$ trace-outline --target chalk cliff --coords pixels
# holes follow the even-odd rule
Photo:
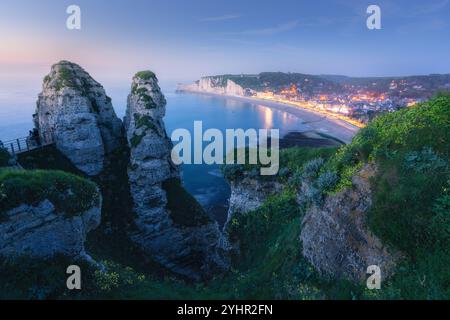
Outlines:
[[[150,70],[136,73],[133,79],[131,91],[128,100],[125,122],[126,133],[131,152],[128,173],[135,217],[133,226],[129,232],[131,238],[141,249],[143,253],[172,271],[192,279],[198,279],[209,276],[218,271],[226,270],[229,265],[227,254],[226,240],[218,229],[218,224],[211,219],[191,196],[181,187],[179,169],[172,162],[170,156],[172,144],[166,133],[163,118],[165,114],[166,101],[160,89],[156,76]]]
[[[103,170],[105,158],[120,145],[120,139],[123,134],[123,127],[121,121],[117,118],[111,103],[111,99],[107,96],[103,87],[78,65],[67,61],[62,61],[52,66],[50,73],[44,78],[43,89],[38,98],[36,112],[34,116],[35,127],[38,131],[41,143],[55,142],[58,149],[72,161],[74,165],[87,174],[92,176],[97,175]]]
[[[372,196],[369,179],[375,175],[376,170],[374,165],[367,165],[352,178],[353,188],[348,188],[334,195],[327,196],[322,206],[313,205],[306,213],[302,222],[301,238],[303,245],[303,254],[320,273],[337,278],[343,278],[363,283],[367,277],[366,271],[369,266],[376,265],[381,269],[383,279],[391,274],[401,255],[397,252],[390,251],[368,228],[366,218],[372,202]]]
[[[231,195],[229,201],[229,206],[227,218],[224,228],[225,229],[230,221],[231,221],[236,214],[249,212],[257,209],[271,196],[281,192],[283,188],[282,184],[277,182],[275,179],[271,180],[263,181],[259,179],[250,177],[242,177],[244,178],[228,180],[231,188]]]
[[[240,85],[236,84],[233,80],[227,79],[223,76],[211,77],[203,77],[198,81],[192,84],[184,85],[179,85],[177,90],[183,92],[200,92],[218,94],[240,96],[245,96],[245,90]]]

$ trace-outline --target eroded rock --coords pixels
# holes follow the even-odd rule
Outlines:
[[[170,157],[172,144],[166,133],[163,120],[165,113],[166,100],[160,90],[156,76],[150,71],[138,72],[133,79],[131,94],[129,95],[125,121],[126,134],[131,153],[128,174],[135,216],[133,226],[129,232],[130,237],[140,248],[144,254],[175,273],[197,280],[225,270],[229,267],[226,240],[219,230],[217,222],[213,221],[187,192],[180,185],[180,176],[178,167],[173,164]]]
[[[104,88],[79,66],[67,61],[62,61],[52,66],[51,71],[44,79],[43,89],[38,98],[36,112],[34,116],[35,126],[39,133],[40,143],[46,143],[55,142],[58,149],[73,162],[76,167],[87,174],[92,176],[97,175],[103,170],[105,157],[119,147],[123,131],[122,122],[117,117],[111,104],[111,100],[106,94]]]
[[[372,196],[369,179],[375,175],[376,170],[374,165],[367,165],[353,177],[353,188],[348,188],[334,195],[326,196],[323,206],[313,206],[306,213],[302,222],[301,240],[303,244],[303,254],[321,274],[337,278],[343,278],[358,282],[367,280],[367,267],[374,265],[380,267],[383,279],[391,274],[396,263],[401,257],[400,253],[390,250],[368,229],[367,218],[368,211],[372,203]]]
[[[44,200],[35,206],[23,204],[2,214],[2,220],[0,223],[0,256],[13,258],[23,256],[35,258],[43,258],[47,259],[59,254],[71,257],[78,258],[86,256],[84,245],[88,233],[100,224],[101,214],[101,203],[83,212],[69,216],[55,210],[55,206],[48,200]]]

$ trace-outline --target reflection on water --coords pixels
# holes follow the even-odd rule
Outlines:
[[[262,105],[234,99],[228,99],[223,97],[189,94],[170,95],[168,99],[167,114],[165,120],[169,136],[174,129],[185,128],[193,133],[193,122],[202,119],[204,131],[210,128],[217,128],[225,135],[225,129],[275,129],[280,129],[280,136],[290,131],[306,129],[301,120],[285,112],[269,108]],[[182,165],[185,187],[207,208],[226,205],[230,194],[229,186],[220,173],[220,167],[216,165]]]
[[[259,107],[263,113],[264,111],[264,127],[268,129],[273,127],[273,113],[272,109],[269,108],[261,105],[258,105],[258,109]],[[283,120],[285,120],[284,117]]]

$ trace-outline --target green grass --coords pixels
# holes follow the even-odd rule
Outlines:
[[[450,299],[450,270],[448,266],[450,259],[450,202],[448,194],[450,154],[449,144],[450,130],[450,96],[441,95],[425,103],[377,118],[357,134],[352,143],[341,148],[335,156],[324,166],[324,170],[336,171],[341,179],[334,192],[346,187],[351,187],[351,179],[354,173],[367,162],[375,162],[378,168],[378,173],[371,181],[373,193],[373,204],[368,213],[368,223],[370,228],[384,243],[401,251],[406,259],[397,269],[396,274],[377,295],[367,293],[367,298]]]
[[[36,205],[40,202],[46,199],[53,203],[57,212],[63,213],[69,216],[77,215],[90,208],[99,204],[99,194],[95,184],[80,177],[60,171],[0,169],[0,212],[5,212],[22,204]]]
[[[373,206],[369,213],[369,224],[372,230],[385,242],[413,256],[421,250],[433,248],[437,230],[431,226],[431,221],[435,215],[433,211],[434,202],[442,194],[448,178],[450,153],[449,145],[450,129],[450,97],[440,96],[428,102],[377,118],[357,134],[352,143],[341,148],[336,155],[325,166],[326,170],[335,171],[340,175],[341,180],[335,191],[351,185],[351,178],[354,172],[365,163],[373,161],[377,164],[379,173],[373,180],[374,200]]]
[[[139,78],[143,80],[149,80],[157,77],[156,76],[156,75],[151,71],[148,70],[144,71],[136,72],[135,77]]]
[[[317,158],[328,159],[336,153],[337,149],[336,147],[313,148],[309,147],[293,147],[295,148],[281,149],[279,157],[280,167],[278,175],[274,177],[282,182],[286,182],[288,177],[296,174],[302,171],[303,164],[308,161]],[[259,175],[262,165],[259,163],[255,165],[249,164],[249,150],[247,147],[244,151],[245,155],[246,163],[245,165],[226,165],[222,166],[222,170],[226,178],[230,180],[234,180],[249,174],[258,179],[273,179],[273,176],[263,176]],[[234,158],[237,158],[238,149],[234,149]]]

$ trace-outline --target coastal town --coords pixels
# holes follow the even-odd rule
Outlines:
[[[281,103],[305,109],[322,114],[328,117],[340,119],[358,127],[363,127],[371,120],[380,114],[397,111],[427,100],[440,91],[450,91],[450,75],[438,75],[386,78],[353,78],[342,76],[318,76],[299,74],[273,73],[262,73],[258,75],[228,75],[209,77],[205,77],[193,84],[187,85],[179,85],[178,91],[187,91],[213,93],[244,97]]]

